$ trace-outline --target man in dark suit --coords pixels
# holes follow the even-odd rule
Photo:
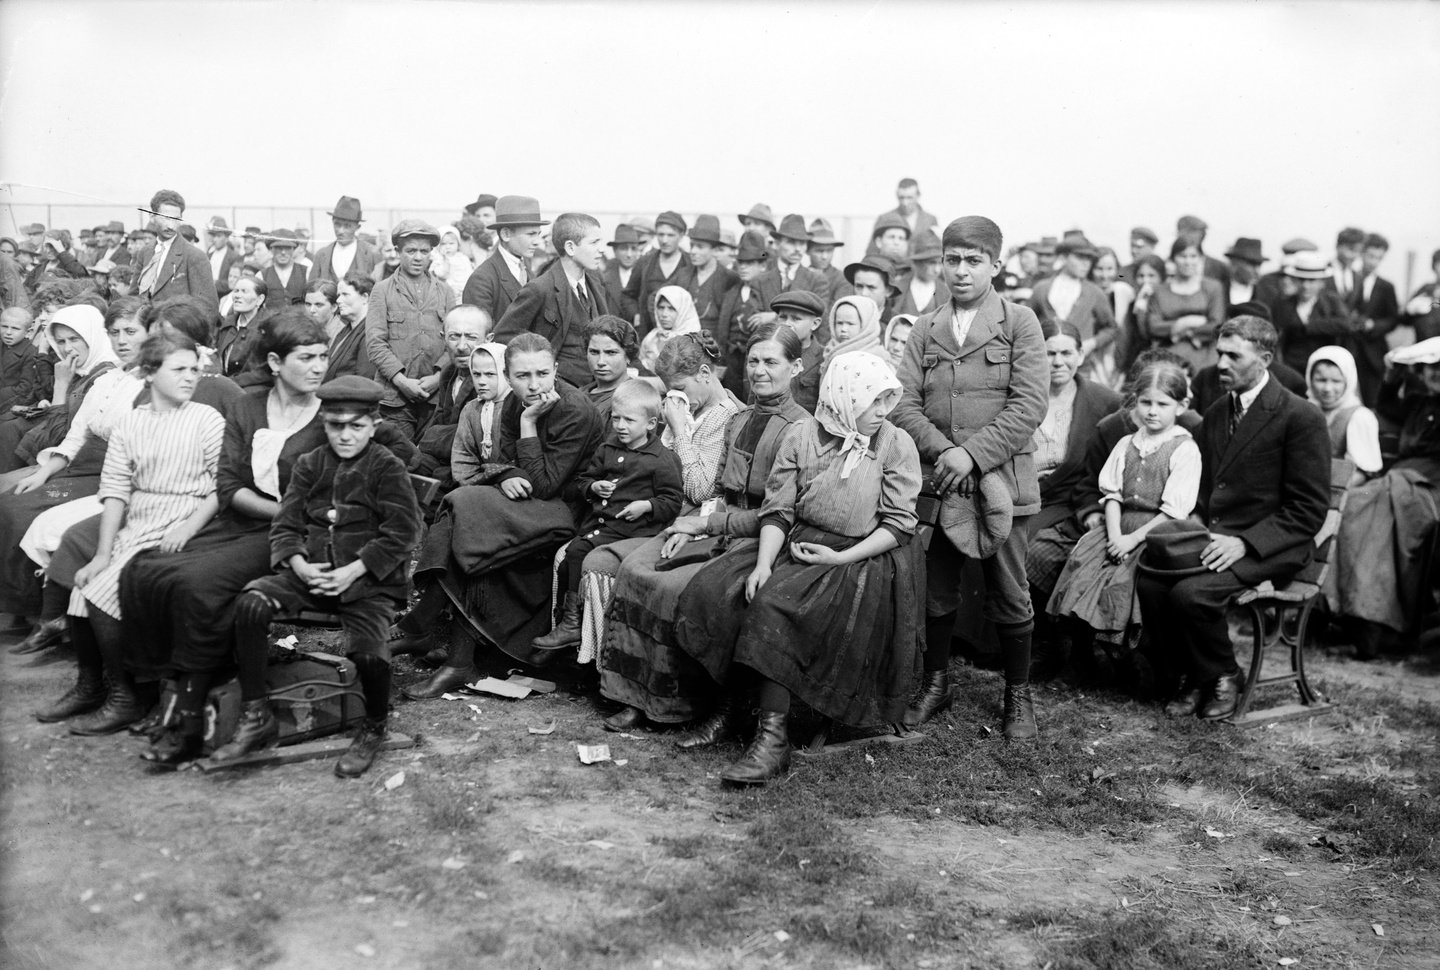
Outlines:
[[[811,223],[808,229],[810,238],[806,248],[811,269],[821,274],[826,280],[829,286],[831,303],[844,296],[853,294],[853,290],[845,279],[841,269],[834,264],[835,250],[844,243],[836,237],[829,222],[823,218],[816,217]]]
[[[115,265],[131,265],[133,258],[126,243],[126,233],[123,223],[119,221],[110,221],[104,228],[104,241],[98,261],[107,259]]]
[[[314,257],[308,275],[308,281],[325,280],[335,282],[351,275],[369,276],[382,261],[380,250],[370,243],[356,237],[363,218],[363,210],[359,199],[342,195],[333,210],[326,213],[331,217],[335,240],[320,249]]]
[[[1335,246],[1335,257],[1331,265],[1331,272],[1324,289],[1337,293],[1346,306],[1353,309],[1358,299],[1360,275],[1359,263],[1366,234],[1363,230],[1353,227],[1345,227],[1338,233]]]
[[[1378,268],[1388,252],[1388,239],[1373,233],[1366,236],[1361,253],[1361,279],[1356,289],[1355,314],[1358,322],[1354,340],[1361,398],[1372,409],[1376,404],[1384,372],[1384,357],[1389,348],[1387,337],[1400,321],[1400,306],[1394,284],[1378,275]]]
[[[505,314],[522,287],[530,281],[529,266],[530,258],[543,241],[542,227],[551,223],[540,218],[539,203],[535,198],[511,195],[502,197],[496,202],[496,219],[489,227],[499,241],[491,255],[472,272],[463,290],[461,302],[478,307],[488,313],[491,320],[498,322]]]
[[[1225,396],[1226,390],[1222,387],[1218,366],[1211,365],[1198,371],[1191,379],[1191,409],[1202,416],[1211,405]],[[1306,398],[1308,389],[1303,374],[1288,366],[1277,358],[1271,360],[1267,368],[1272,379],[1277,381],[1288,391],[1302,398]],[[1253,316],[1273,322],[1270,307],[1258,300],[1233,306],[1228,317]]]
[[[663,286],[674,285],[689,291],[693,289],[695,273],[690,261],[680,249],[680,241],[686,234],[688,227],[683,217],[675,211],[661,212],[655,221],[655,236],[656,248],[640,257],[624,291],[625,296],[635,301],[638,308],[636,323],[638,335],[642,338],[657,326],[654,316],[654,296]]]
[[[832,300],[831,287],[825,276],[819,272],[803,265],[802,260],[806,252],[810,239],[803,217],[796,213],[784,216],[774,234],[777,241],[777,258],[774,265],[767,270],[762,279],[762,288],[772,288],[775,294],[798,290],[805,290],[817,296],[827,312]]]
[[[232,267],[239,259],[239,254],[230,242],[232,233],[225,219],[216,215],[208,221],[205,228],[208,243],[207,258],[211,267],[218,295],[222,297],[230,291],[229,276]]]
[[[936,217],[922,208],[919,202],[920,191],[917,180],[911,178],[902,178],[898,184],[896,191],[897,207],[880,215],[877,219],[871,235],[871,242],[867,254],[883,252],[879,247],[878,237],[882,221],[889,221],[886,217],[897,217],[904,223],[907,230],[907,238],[913,239],[926,230],[938,233],[938,221]],[[893,260],[894,255],[886,254]]]
[[[639,234],[634,227],[622,223],[616,227],[613,240],[608,244],[612,249],[614,258],[607,263],[602,276],[608,298],[615,314],[630,322],[634,322],[638,309],[637,304],[624,293],[641,253],[641,242]]]
[[[557,217],[552,234],[558,257],[546,272],[523,287],[495,327],[493,340],[504,344],[520,333],[533,332],[549,340],[554,351],[558,376],[577,387],[590,382],[585,329],[592,320],[612,311],[599,270],[605,246],[598,221],[586,214],[566,213]]]
[[[1144,559],[1136,582],[1144,624],[1155,651],[1168,652],[1184,677],[1179,695],[1165,708],[1171,715],[1220,719],[1234,712],[1241,677],[1224,612],[1232,595],[1266,580],[1282,584],[1308,563],[1329,506],[1330,446],[1325,419],[1316,406],[1285,391],[1266,371],[1278,339],[1273,325],[1259,317],[1241,316],[1222,324],[1216,345],[1221,382],[1228,394],[1206,412],[1198,437],[1204,461],[1197,510],[1211,536],[1199,558],[1204,571],[1179,576],[1148,571]]]
[[[294,260],[299,238],[294,231],[282,228],[274,231],[266,240],[272,259],[271,265],[264,270],[261,277],[267,288],[266,307],[275,310],[303,302],[305,290],[308,282],[306,272]]]
[[[184,198],[177,192],[163,188],[151,198],[149,208],[140,210],[152,216],[152,225],[157,237],[156,242],[142,250],[135,265],[140,268],[136,293],[143,298],[157,303],[174,296],[194,296],[218,314],[219,299],[210,265],[203,252],[182,238],[178,232],[185,207]]]

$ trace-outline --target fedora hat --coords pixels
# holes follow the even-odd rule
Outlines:
[[[335,219],[356,222],[363,222],[363,214],[360,201],[356,198],[342,195],[336,204],[333,211],[328,211],[327,215]]]
[[[688,226],[684,218],[677,212],[667,210],[659,214],[654,221],[657,228],[662,225],[667,225],[675,229],[681,236],[685,236],[688,230]]]
[[[737,247],[737,239],[735,233],[729,229],[725,229],[720,232],[720,245],[732,248],[733,249]]]
[[[638,232],[633,226],[622,223],[616,227],[613,239],[607,244],[612,247],[627,246],[641,246],[641,240]]]
[[[107,223],[104,231],[124,234],[126,232],[123,222],[116,220]]]
[[[549,225],[549,221],[541,218],[538,200],[534,198],[516,195],[508,195],[499,198],[496,203],[496,220],[490,225],[490,229],[533,227]]]
[[[214,216],[205,224],[205,231],[208,233],[230,235],[232,232],[224,218],[219,216]]]
[[[953,490],[942,499],[938,524],[955,548],[963,554],[975,558],[990,558],[1008,538],[1013,525],[1014,508],[1008,485],[998,472],[990,471],[981,476],[976,491],[970,496],[963,496]]]
[[[739,262],[762,261],[768,261],[770,256],[765,233],[755,229],[748,229],[741,235],[735,260]]]
[[[491,194],[482,193],[477,196],[475,201],[464,207],[464,212],[469,215],[477,215],[480,208],[495,208],[497,201],[497,197]]]
[[[1052,236],[1043,236],[1038,242],[1030,243],[1026,247],[1043,256],[1052,256],[1056,254],[1058,241],[1056,237]]]
[[[847,282],[853,285],[856,272],[862,270],[871,270],[883,274],[891,299],[900,295],[900,289],[893,283],[894,269],[893,263],[886,257],[877,253],[867,255],[858,261],[847,265],[843,271],[843,275]]]
[[[1266,260],[1262,254],[1262,245],[1260,240],[1246,237],[1239,237],[1233,246],[1224,253],[1227,258],[1236,259],[1257,265],[1261,265]]]
[[[1208,231],[1208,225],[1204,220],[1197,216],[1193,215],[1183,215],[1177,220],[1176,227],[1177,233],[1204,233]]]
[[[45,232],[46,228],[43,224],[37,223],[32,223],[20,227],[21,234],[32,235],[41,234]]]
[[[435,227],[421,219],[409,218],[401,221],[392,231],[391,236],[392,243],[398,250],[402,246],[404,239],[411,237],[428,237],[434,245],[438,246],[441,237],[440,233]]]
[[[1304,251],[1295,254],[1283,270],[1284,274],[1292,278],[1304,280],[1322,280],[1331,277],[1332,270],[1324,255],[1314,251]]]
[[[1165,521],[1153,528],[1146,536],[1144,549],[1138,562],[1138,569],[1149,574],[1179,578],[1207,572],[1207,568],[1201,560],[1201,556],[1212,540],[1212,536],[1202,525],[1190,520]]]
[[[787,214],[781,221],[778,228],[774,232],[775,236],[803,242],[807,242],[811,239],[802,215],[796,214]]]
[[[827,220],[818,217],[811,222],[808,230],[810,237],[809,241],[811,246],[819,247],[830,246],[840,246],[844,243],[834,236],[832,227]]]
[[[872,239],[877,238],[885,232],[891,229],[900,229],[905,232],[907,239],[912,235],[911,228],[903,217],[893,212],[888,212],[878,218],[872,232]]]
[[[765,203],[756,203],[748,213],[738,216],[742,224],[748,219],[762,222],[768,225],[773,233],[777,227],[771,208]]]
[[[941,257],[943,252],[941,241],[932,230],[926,230],[918,235],[912,242],[911,253],[911,262],[923,262]]]
[[[1057,246],[1056,251],[1059,255],[1075,255],[1095,260],[1098,256],[1098,250],[1083,234],[1077,235],[1067,234],[1066,238]]]
[[[695,227],[689,231],[689,238],[693,241],[707,242],[714,246],[720,244],[721,240],[718,217],[708,214],[701,214],[696,217]]]

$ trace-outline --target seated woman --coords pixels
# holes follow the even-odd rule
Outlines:
[[[1214,349],[1216,331],[1225,320],[1226,294],[1221,282],[1204,276],[1205,259],[1196,240],[1182,233],[1170,249],[1175,268],[1174,275],[1159,284],[1150,295],[1141,326],[1150,346],[1167,346],[1189,364],[1193,372],[1215,363],[1218,358]]]
[[[601,417],[602,425],[609,426],[609,403],[616,389],[636,375],[632,367],[639,358],[639,340],[633,325],[618,317],[606,314],[597,318],[587,327],[587,361],[593,381],[581,388]]]
[[[1356,466],[1348,487],[1356,487],[1381,472],[1383,463],[1379,435],[1379,424],[1376,415],[1361,403],[1357,364],[1351,352],[1339,346],[1328,346],[1317,349],[1310,355],[1306,369],[1306,383],[1309,390],[1308,397],[1325,415],[1332,445],[1332,458],[1349,460]]]
[[[1387,630],[1400,634],[1413,633],[1426,588],[1428,552],[1440,514],[1440,337],[1389,352],[1377,407],[1381,417],[1400,426],[1398,457],[1387,473],[1349,491],[1325,590],[1332,614],[1346,619],[1355,636],[1357,655],[1363,660],[1373,658]]]
[[[702,328],[694,304],[694,299],[685,288],[673,285],[660,288],[656,295],[656,328],[646,335],[640,346],[639,364],[644,374],[654,374],[660,351],[667,341],[682,334],[700,332]]]
[[[606,725],[617,730],[638,724],[642,717],[662,725],[688,722],[708,713],[708,719],[676,743],[683,748],[704,747],[735,735],[743,704],[728,691],[715,704],[715,686],[703,669],[675,646],[679,598],[709,557],[723,547],[754,549],[765,486],[781,441],[788,429],[810,417],[791,397],[791,387],[804,349],[791,327],[774,322],[758,326],[744,351],[745,375],[756,402],[721,421],[703,421],[696,425],[723,428],[723,449],[697,448],[698,459],[720,461],[719,479],[713,498],[702,493],[700,480],[687,483],[687,498],[699,508],[679,518],[666,532],[625,556],[616,573],[612,565],[604,570],[615,577],[613,603],[605,614],[604,634],[581,642],[598,644],[602,695],[625,706]],[[710,364],[679,357],[677,348],[677,371],[696,366],[695,383],[707,384],[715,378],[702,370]],[[597,591],[587,587],[587,620],[607,590],[603,582]],[[594,554],[585,562],[586,569],[602,572]],[[718,537],[709,541],[688,545],[697,537]]]
[[[912,439],[884,419],[900,398],[901,385],[887,364],[870,354],[852,353],[835,358],[822,382],[816,417],[791,428],[780,445],[761,508],[759,548],[731,550],[703,567],[679,599],[678,645],[721,685],[739,680],[737,666],[759,675],[759,715],[755,736],[741,758],[720,773],[731,784],[759,784],[782,775],[789,766],[788,714],[793,696],[827,717],[851,725],[900,722],[921,662],[923,593],[917,586],[922,550],[913,540],[921,475],[919,455]]]
[[[76,573],[69,611],[79,673],[72,695],[105,691],[102,705],[71,722],[71,733],[82,735],[110,734],[145,715],[133,678],[123,661],[121,574],[127,562],[144,549],[181,550],[217,511],[216,474],[226,422],[216,409],[191,401],[200,374],[198,348],[188,337],[164,331],[148,336],[139,353],[139,367],[151,389],[151,401],[128,414],[113,432],[106,455],[99,496],[104,503],[96,556]],[[176,761],[178,738],[172,738],[144,753],[151,761]],[[192,709],[198,717],[189,726],[197,752],[201,727],[198,702]]]
[[[824,349],[822,374],[832,360],[846,353],[861,352],[870,354],[894,367],[894,363],[883,343],[879,307],[867,296],[851,295],[838,299],[831,308],[828,319],[829,340]]]
[[[274,313],[265,307],[269,287],[257,276],[242,276],[231,292],[233,299],[231,311],[224,317],[216,334],[216,358],[214,366],[220,374],[233,378],[242,373],[250,363],[262,326]]]
[[[911,332],[917,317],[913,315],[901,314],[895,314],[885,328],[884,346],[892,364],[898,368]]]
[[[550,555],[575,533],[576,516],[561,496],[566,485],[580,472],[601,441],[600,419],[582,391],[557,378],[552,345],[538,334],[524,333],[511,340],[505,351],[506,376],[514,392],[503,402],[494,454],[472,483],[449,493],[422,546],[415,574],[420,599],[397,626],[398,638],[391,650],[428,649],[439,617],[449,607],[461,622],[452,625],[448,656],[428,682],[407,687],[402,692],[411,699],[430,699],[479,676],[475,663],[475,636],[511,657],[527,663],[550,659],[530,644],[549,627],[551,586]]]

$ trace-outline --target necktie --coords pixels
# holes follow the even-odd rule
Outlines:
[[[585,282],[582,280],[576,285],[576,294],[587,317],[593,317],[593,305],[586,288]]]
[[[1228,426],[1229,437],[1233,437],[1243,416],[1243,412],[1239,394],[1234,392],[1229,393],[1230,403]]]
[[[147,296],[152,294],[160,267],[163,249],[161,245],[157,243],[154,253],[142,272],[140,287],[140,292]]]

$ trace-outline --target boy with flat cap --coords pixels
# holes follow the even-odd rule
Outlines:
[[[778,295],[770,303],[772,313],[780,323],[791,328],[800,340],[803,350],[801,358],[801,372],[791,380],[791,394],[796,403],[813,415],[817,406],[824,359],[825,344],[817,333],[826,310],[821,298],[806,290],[792,290]]]
[[[492,321],[500,321],[523,285],[530,281],[529,262],[535,251],[543,245],[543,227],[551,223],[541,218],[538,200],[530,197],[508,195],[497,199],[495,220],[489,225],[498,242],[491,255],[472,272],[462,291],[461,302],[478,307],[486,312]]]
[[[265,691],[268,631],[274,616],[316,610],[338,614],[346,640],[346,653],[355,664],[365,702],[365,717],[350,747],[334,768],[340,777],[357,777],[369,769],[385,738],[391,678],[388,636],[395,612],[408,601],[410,557],[421,539],[422,517],[404,463],[384,446],[373,441],[385,388],[368,379],[351,374],[324,385],[317,391],[328,444],[305,454],[296,463],[270,530],[272,575],[251,582],[236,601],[234,628],[244,711],[233,740],[215,751],[211,760],[223,763],[265,746],[279,733]]]
[[[642,338],[656,327],[653,304],[655,296],[662,287],[672,285],[691,291],[695,275],[694,270],[686,256],[680,249],[680,242],[688,230],[687,223],[679,213],[672,211],[661,212],[655,221],[655,237],[656,248],[640,257],[623,292],[625,296],[635,301],[638,308],[636,321],[637,333]]]
[[[1008,535],[994,549],[964,536],[964,530],[936,530],[927,553],[927,615],[924,689],[904,718],[909,727],[927,721],[954,703],[948,671],[951,640],[959,609],[982,609],[999,635],[1005,675],[1003,730],[1006,740],[1031,740],[1037,733],[1029,686],[1033,610],[1026,576],[1027,518],[1040,510],[1040,492],[1033,459],[1033,435],[1048,409],[1049,366],[1040,325],[1033,311],[1001,299],[991,283],[1002,268],[1003,236],[997,224],[982,216],[966,216],[949,223],[942,236],[942,270],[950,299],[938,310],[921,316],[914,325],[899,367],[902,397],[889,419],[913,437],[923,462],[934,467],[932,483],[947,508],[984,515],[975,505],[1009,504],[1014,512]],[[980,558],[987,590],[983,605],[961,602],[961,572],[967,558]]]

